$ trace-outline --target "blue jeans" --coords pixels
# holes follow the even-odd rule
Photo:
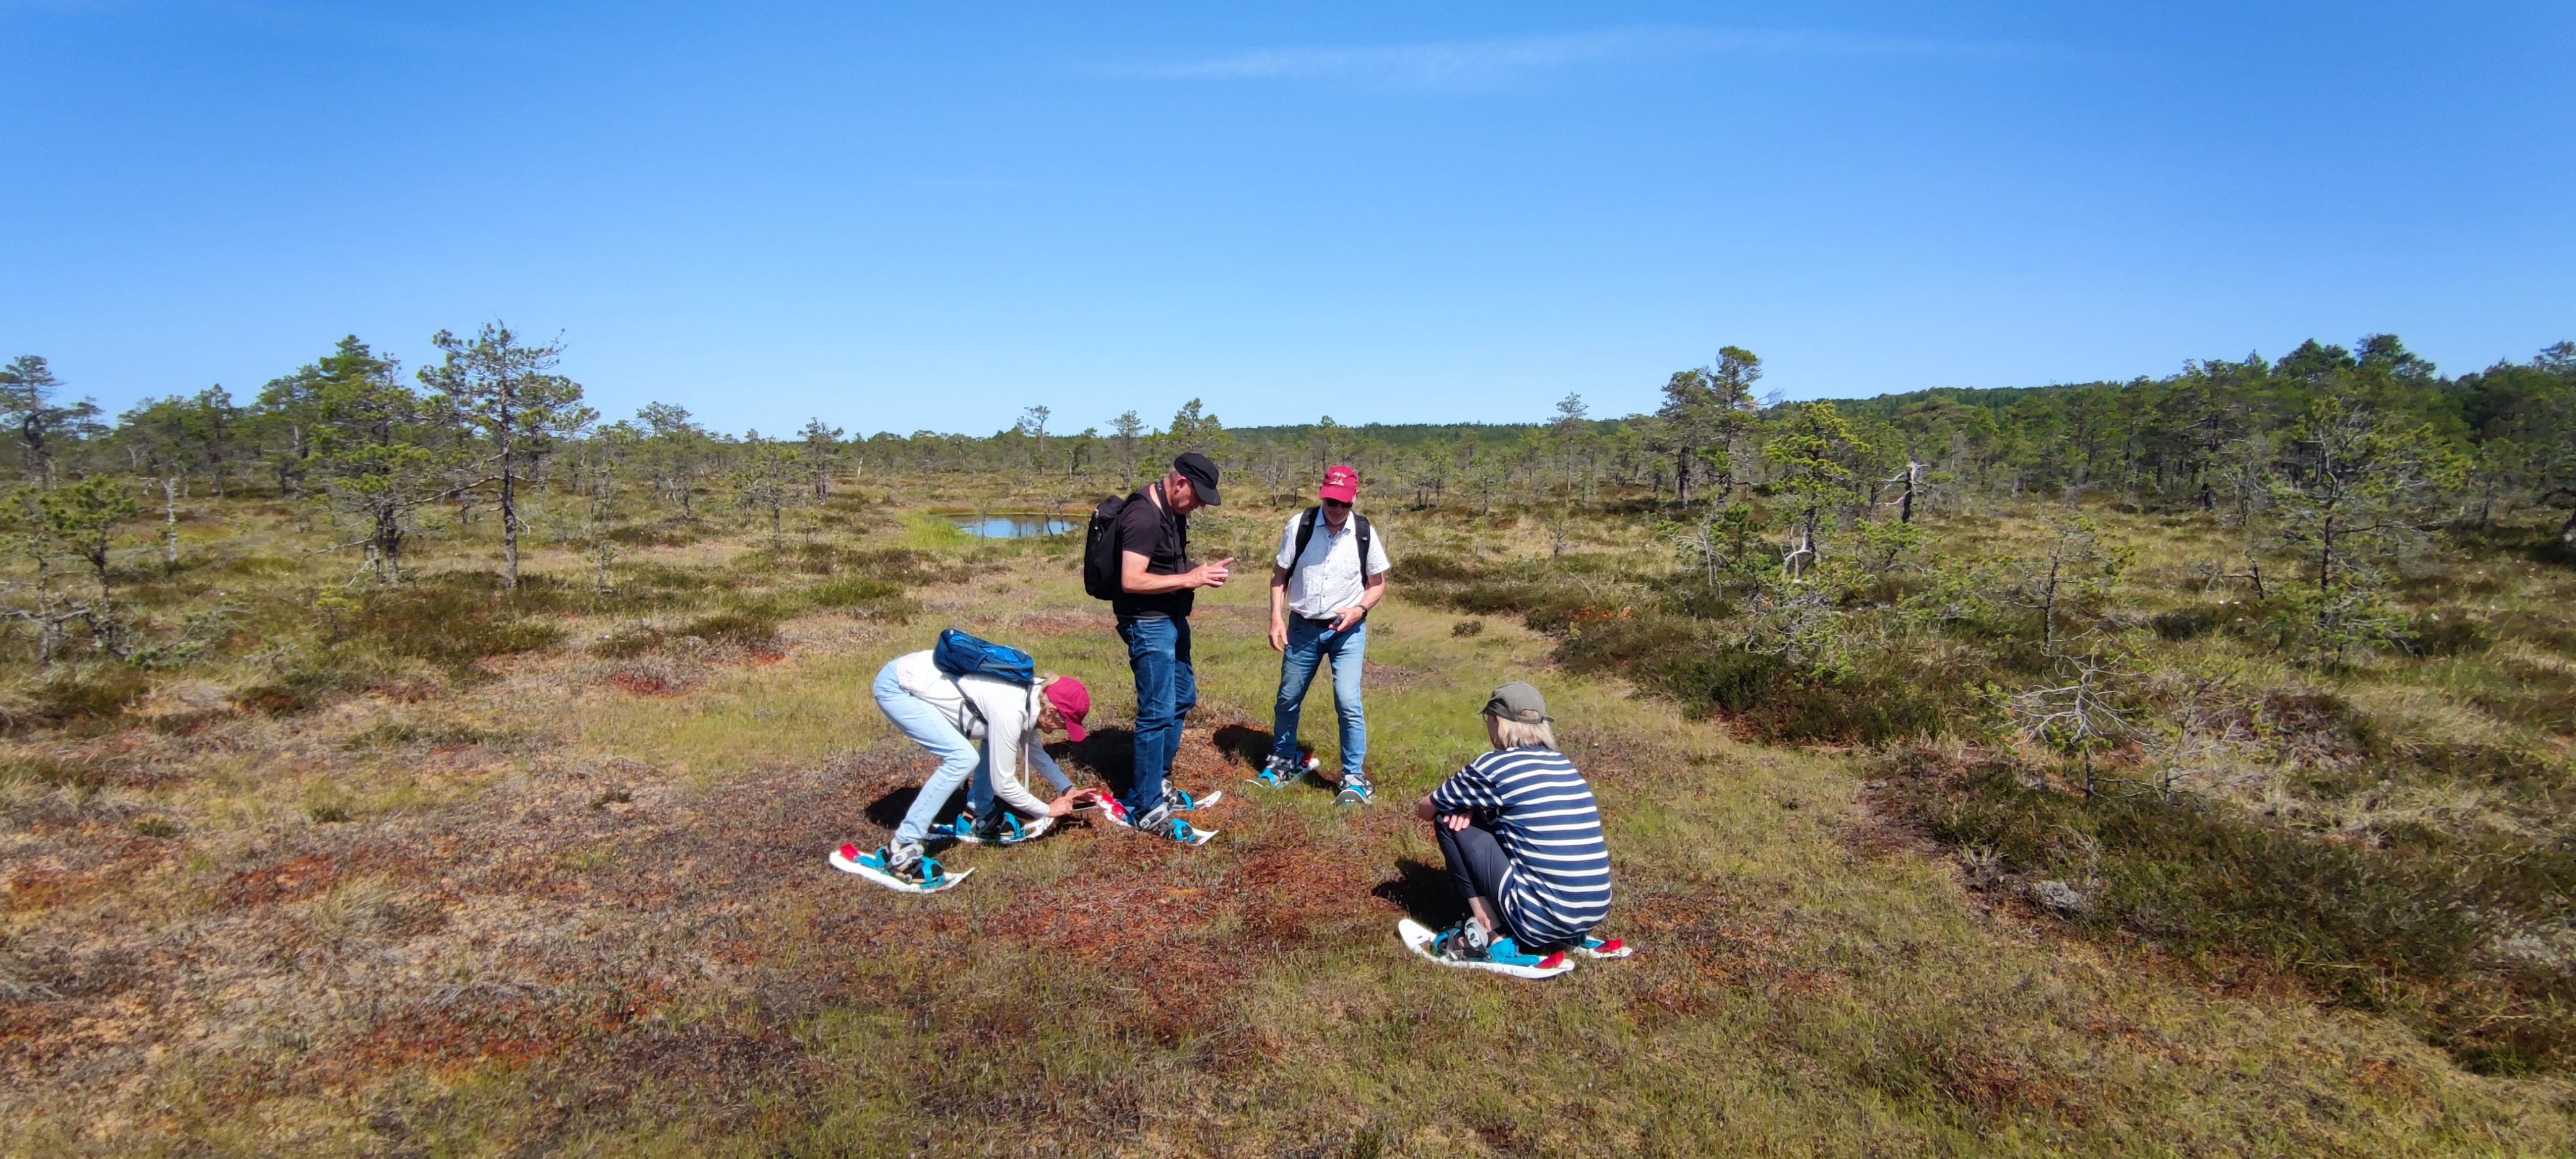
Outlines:
[[[1303,703],[1319,664],[1331,660],[1333,699],[1338,716],[1341,763],[1345,774],[1362,772],[1368,742],[1362,695],[1362,678],[1367,632],[1365,619],[1346,632],[1333,632],[1328,625],[1290,614],[1287,625],[1287,646],[1282,655],[1279,689],[1274,714],[1274,756],[1294,759],[1300,751],[1297,738]]]
[[[1121,618],[1116,629],[1128,647],[1137,696],[1137,714],[1134,735],[1134,777],[1129,796],[1122,802],[1137,817],[1157,806],[1163,795],[1169,771],[1180,745],[1183,720],[1198,700],[1191,654],[1191,634],[1186,618]]]
[[[930,825],[961,784],[968,784],[968,808],[979,818],[992,818],[996,798],[986,752],[962,733],[942,712],[904,689],[897,678],[894,662],[884,667],[873,685],[873,695],[886,717],[909,738],[942,760],[941,766],[928,779],[892,837],[892,843],[922,842]]]

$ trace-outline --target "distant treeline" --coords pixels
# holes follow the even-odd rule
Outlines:
[[[2030,388],[1933,390],[1858,400],[1783,403],[1756,398],[1761,359],[1731,346],[1709,365],[1673,373],[1655,412],[1600,419],[1571,394],[1548,421],[1525,424],[1310,424],[1230,429],[1198,399],[1157,426],[1132,411],[1078,430],[1041,405],[989,436],[923,431],[855,436],[819,416],[789,436],[710,431],[680,406],[661,402],[609,423],[581,403],[581,386],[553,373],[555,353],[492,325],[470,340],[443,332],[434,339],[442,360],[410,375],[355,337],[239,401],[221,387],[146,401],[109,421],[93,403],[70,403],[42,357],[19,357],[0,373],[0,410],[28,478],[40,489],[104,474],[142,478],[173,495],[255,489],[292,499],[325,499],[380,526],[376,548],[392,552],[413,513],[437,500],[515,507],[514,489],[532,483],[605,495],[638,488],[695,514],[709,497],[776,514],[803,494],[822,495],[838,477],[982,474],[1074,498],[1151,476],[1177,449],[1203,449],[1256,491],[1294,496],[1331,462],[1357,464],[1380,502],[1498,504],[1748,501],[1801,474],[1779,440],[1824,440],[1819,454],[1864,507],[1901,495],[1909,507],[2074,490],[2143,505],[2252,509],[2297,449],[2285,441],[2324,404],[2366,416],[2373,429],[2416,429],[2465,464],[2463,499],[2483,518],[2504,504],[2576,506],[2576,348],[2562,342],[2528,359],[2447,378],[2389,334],[2364,337],[2353,349],[2308,340],[2282,359],[2191,362],[2167,378]]]

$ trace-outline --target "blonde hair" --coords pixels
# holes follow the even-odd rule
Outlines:
[[[1538,747],[1556,749],[1556,741],[1550,724],[1544,721],[1533,723],[1523,722],[1491,714],[1485,714],[1494,740],[1501,748]]]

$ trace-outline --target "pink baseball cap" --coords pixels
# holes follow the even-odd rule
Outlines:
[[[1348,504],[1355,501],[1359,481],[1356,471],[1348,465],[1336,465],[1327,470],[1319,491],[1320,498]]]
[[[1086,686],[1079,679],[1068,676],[1060,676],[1048,682],[1041,694],[1064,717],[1070,742],[1081,743],[1088,734],[1083,722],[1091,704],[1091,699]]]

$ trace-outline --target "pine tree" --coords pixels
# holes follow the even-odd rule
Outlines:
[[[583,388],[568,378],[549,372],[560,363],[560,339],[540,345],[527,345],[501,321],[485,324],[471,341],[442,330],[431,340],[444,356],[443,363],[420,370],[419,379],[450,402],[458,416],[481,433],[489,448],[489,459],[497,469],[504,544],[504,590],[515,591],[519,579],[519,536],[524,527],[517,484],[556,440],[578,432],[597,418],[597,412],[580,404]]]

